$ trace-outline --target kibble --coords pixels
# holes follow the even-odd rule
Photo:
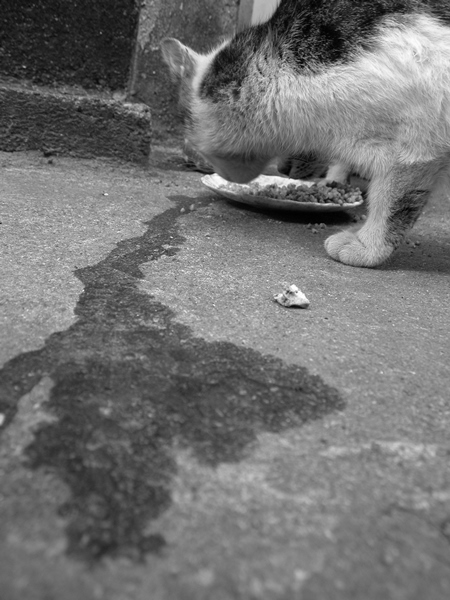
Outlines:
[[[298,202],[328,204],[353,204],[362,200],[362,193],[360,189],[349,185],[335,182],[330,182],[329,184],[322,186],[315,184],[311,186],[291,183],[286,186],[280,186],[276,184],[265,185],[254,183],[248,185],[246,191],[249,195],[269,197],[275,199],[288,200]],[[242,192],[242,186],[238,185],[236,191]],[[236,184],[230,184],[231,189]]]

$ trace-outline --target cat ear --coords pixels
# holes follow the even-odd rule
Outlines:
[[[193,74],[197,60],[196,61],[198,54],[174,38],[164,38],[161,43],[161,49],[164,60],[169,67],[172,76],[176,79],[180,79]]]

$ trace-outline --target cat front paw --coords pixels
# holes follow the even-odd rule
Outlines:
[[[330,257],[337,261],[353,266],[364,267],[374,267],[380,265],[389,257],[393,250],[393,248],[386,245],[378,246],[364,244],[356,233],[348,230],[330,236],[325,242],[325,248]]]
[[[344,182],[339,182],[332,179],[326,178],[328,177],[322,177],[324,178],[319,178],[314,180],[314,181],[318,187],[324,187],[334,183],[346,183]]]

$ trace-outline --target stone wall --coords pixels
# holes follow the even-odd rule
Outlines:
[[[182,128],[177,109],[177,93],[160,53],[160,41],[167,36],[176,37],[200,51],[205,51],[236,30],[240,1],[236,0],[2,0],[0,12],[0,103],[3,109],[0,115],[0,150],[50,149],[57,153],[84,156],[113,156],[140,162],[145,161],[150,151],[150,141],[156,139],[164,141],[181,135]]]
[[[128,83],[139,13],[138,0],[2,0],[0,12],[0,74],[43,84],[73,84],[88,88],[125,89]]]

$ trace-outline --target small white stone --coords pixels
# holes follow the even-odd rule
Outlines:
[[[309,306],[310,302],[300,289],[295,285],[289,285],[291,286],[286,286],[285,290],[281,293],[274,295],[274,300],[283,306],[288,307],[293,307],[306,308]]]

